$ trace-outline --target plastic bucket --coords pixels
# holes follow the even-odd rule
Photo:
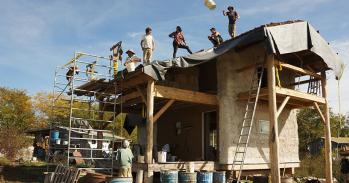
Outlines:
[[[52,131],[51,132],[51,140],[53,141],[57,141],[55,140],[59,139],[59,131],[58,130],[54,130]]]
[[[193,183],[197,182],[197,173],[195,172],[179,172],[178,175],[178,182],[181,183],[188,183],[192,182]]]
[[[225,183],[226,181],[226,176],[225,178],[226,172],[222,171],[216,171],[218,172],[213,172],[213,183]]]
[[[200,183],[212,183],[213,181],[213,172],[198,172],[197,175],[197,182]]]
[[[160,174],[160,182],[163,183],[178,183],[178,171],[161,171]]]

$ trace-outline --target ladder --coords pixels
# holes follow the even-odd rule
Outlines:
[[[239,173],[237,179],[238,183],[241,179],[241,173],[244,165],[245,155],[246,157],[246,152],[253,124],[259,96],[262,81],[264,70],[264,65],[260,66],[262,67],[257,67],[253,75],[249,92],[249,96],[247,102],[244,116],[240,133],[234,156],[232,168],[228,181],[228,182],[232,182],[234,178],[233,173],[235,165],[236,166],[238,166]]]

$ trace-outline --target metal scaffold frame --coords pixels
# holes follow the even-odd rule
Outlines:
[[[90,165],[82,169],[109,172],[112,176],[115,158],[115,142],[122,138],[116,138],[115,134],[116,120],[116,107],[118,96],[116,92],[116,83],[113,83],[115,69],[112,61],[110,58],[79,52],[75,52],[73,58],[65,65],[56,67],[54,79],[52,106],[52,114],[53,118],[51,122],[49,144],[47,159],[48,162],[55,162],[55,158],[59,154],[67,161],[62,163],[69,167],[78,161],[82,161]],[[97,82],[106,84],[113,92],[107,93],[93,89],[82,89],[80,88],[87,85],[91,82]],[[58,127],[69,132],[60,138],[61,144],[51,138],[52,130]],[[69,114],[69,116],[62,117],[56,111],[63,111],[64,114]],[[111,129],[106,129],[109,124],[111,124]],[[73,155],[78,151],[80,156]],[[80,70],[86,68],[84,71]]]

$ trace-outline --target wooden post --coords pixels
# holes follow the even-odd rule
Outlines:
[[[324,72],[321,73],[322,77],[321,81],[322,89],[322,95],[325,99],[324,111],[325,123],[324,127],[325,135],[325,167],[326,181],[327,183],[331,183],[333,182],[332,171],[332,154],[331,139],[330,122],[330,118],[328,102],[327,97],[326,77],[326,73]]]
[[[267,60],[268,83],[268,99],[269,109],[270,125],[269,146],[270,150],[269,155],[270,159],[271,181],[273,183],[280,183],[281,181],[280,175],[279,160],[279,148],[278,125],[277,114],[276,93],[275,87],[276,83],[275,78],[275,74],[274,55],[268,55]]]
[[[146,131],[147,135],[146,136],[147,138],[145,158],[145,163],[150,164],[152,164],[153,158],[152,154],[153,152],[153,124],[154,100],[154,81],[148,81],[147,88],[147,118]],[[153,172],[151,171],[147,171],[145,174],[146,178],[145,182],[148,183],[152,183],[153,181]]]

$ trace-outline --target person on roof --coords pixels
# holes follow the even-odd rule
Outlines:
[[[126,51],[126,53],[128,56],[125,61],[124,65],[126,68],[128,72],[131,72],[135,71],[136,66],[137,62],[139,62],[142,60],[136,56],[135,52],[131,49],[130,49]]]
[[[146,64],[150,64],[152,58],[152,54],[155,48],[155,45],[152,34],[152,29],[149,27],[148,26],[145,30],[145,34],[142,39],[140,44],[143,51],[143,63]]]
[[[132,164],[133,154],[130,148],[130,143],[128,140],[124,140],[122,144],[122,148],[118,149],[116,157],[117,159],[117,163],[119,171],[119,177],[132,177],[132,169],[131,171]]]
[[[184,35],[180,26],[177,26],[176,29],[176,31],[171,33],[170,35],[169,33],[169,37],[170,37],[174,39],[173,42],[173,58],[177,57],[176,56],[176,55],[178,48],[186,49],[191,55],[192,53],[192,52],[189,47],[188,47],[184,38]]]
[[[223,39],[218,31],[215,31],[217,30],[213,27],[209,30],[211,31],[211,35],[209,36],[208,37],[208,38],[212,43],[214,47],[218,47],[223,41]]]
[[[230,6],[226,9],[228,9],[227,13],[224,9],[223,11],[223,15],[225,16],[228,16],[229,23],[228,26],[228,30],[229,34],[233,39],[236,35],[236,23],[237,19],[239,19],[240,18],[238,13],[235,11],[233,6]]]

